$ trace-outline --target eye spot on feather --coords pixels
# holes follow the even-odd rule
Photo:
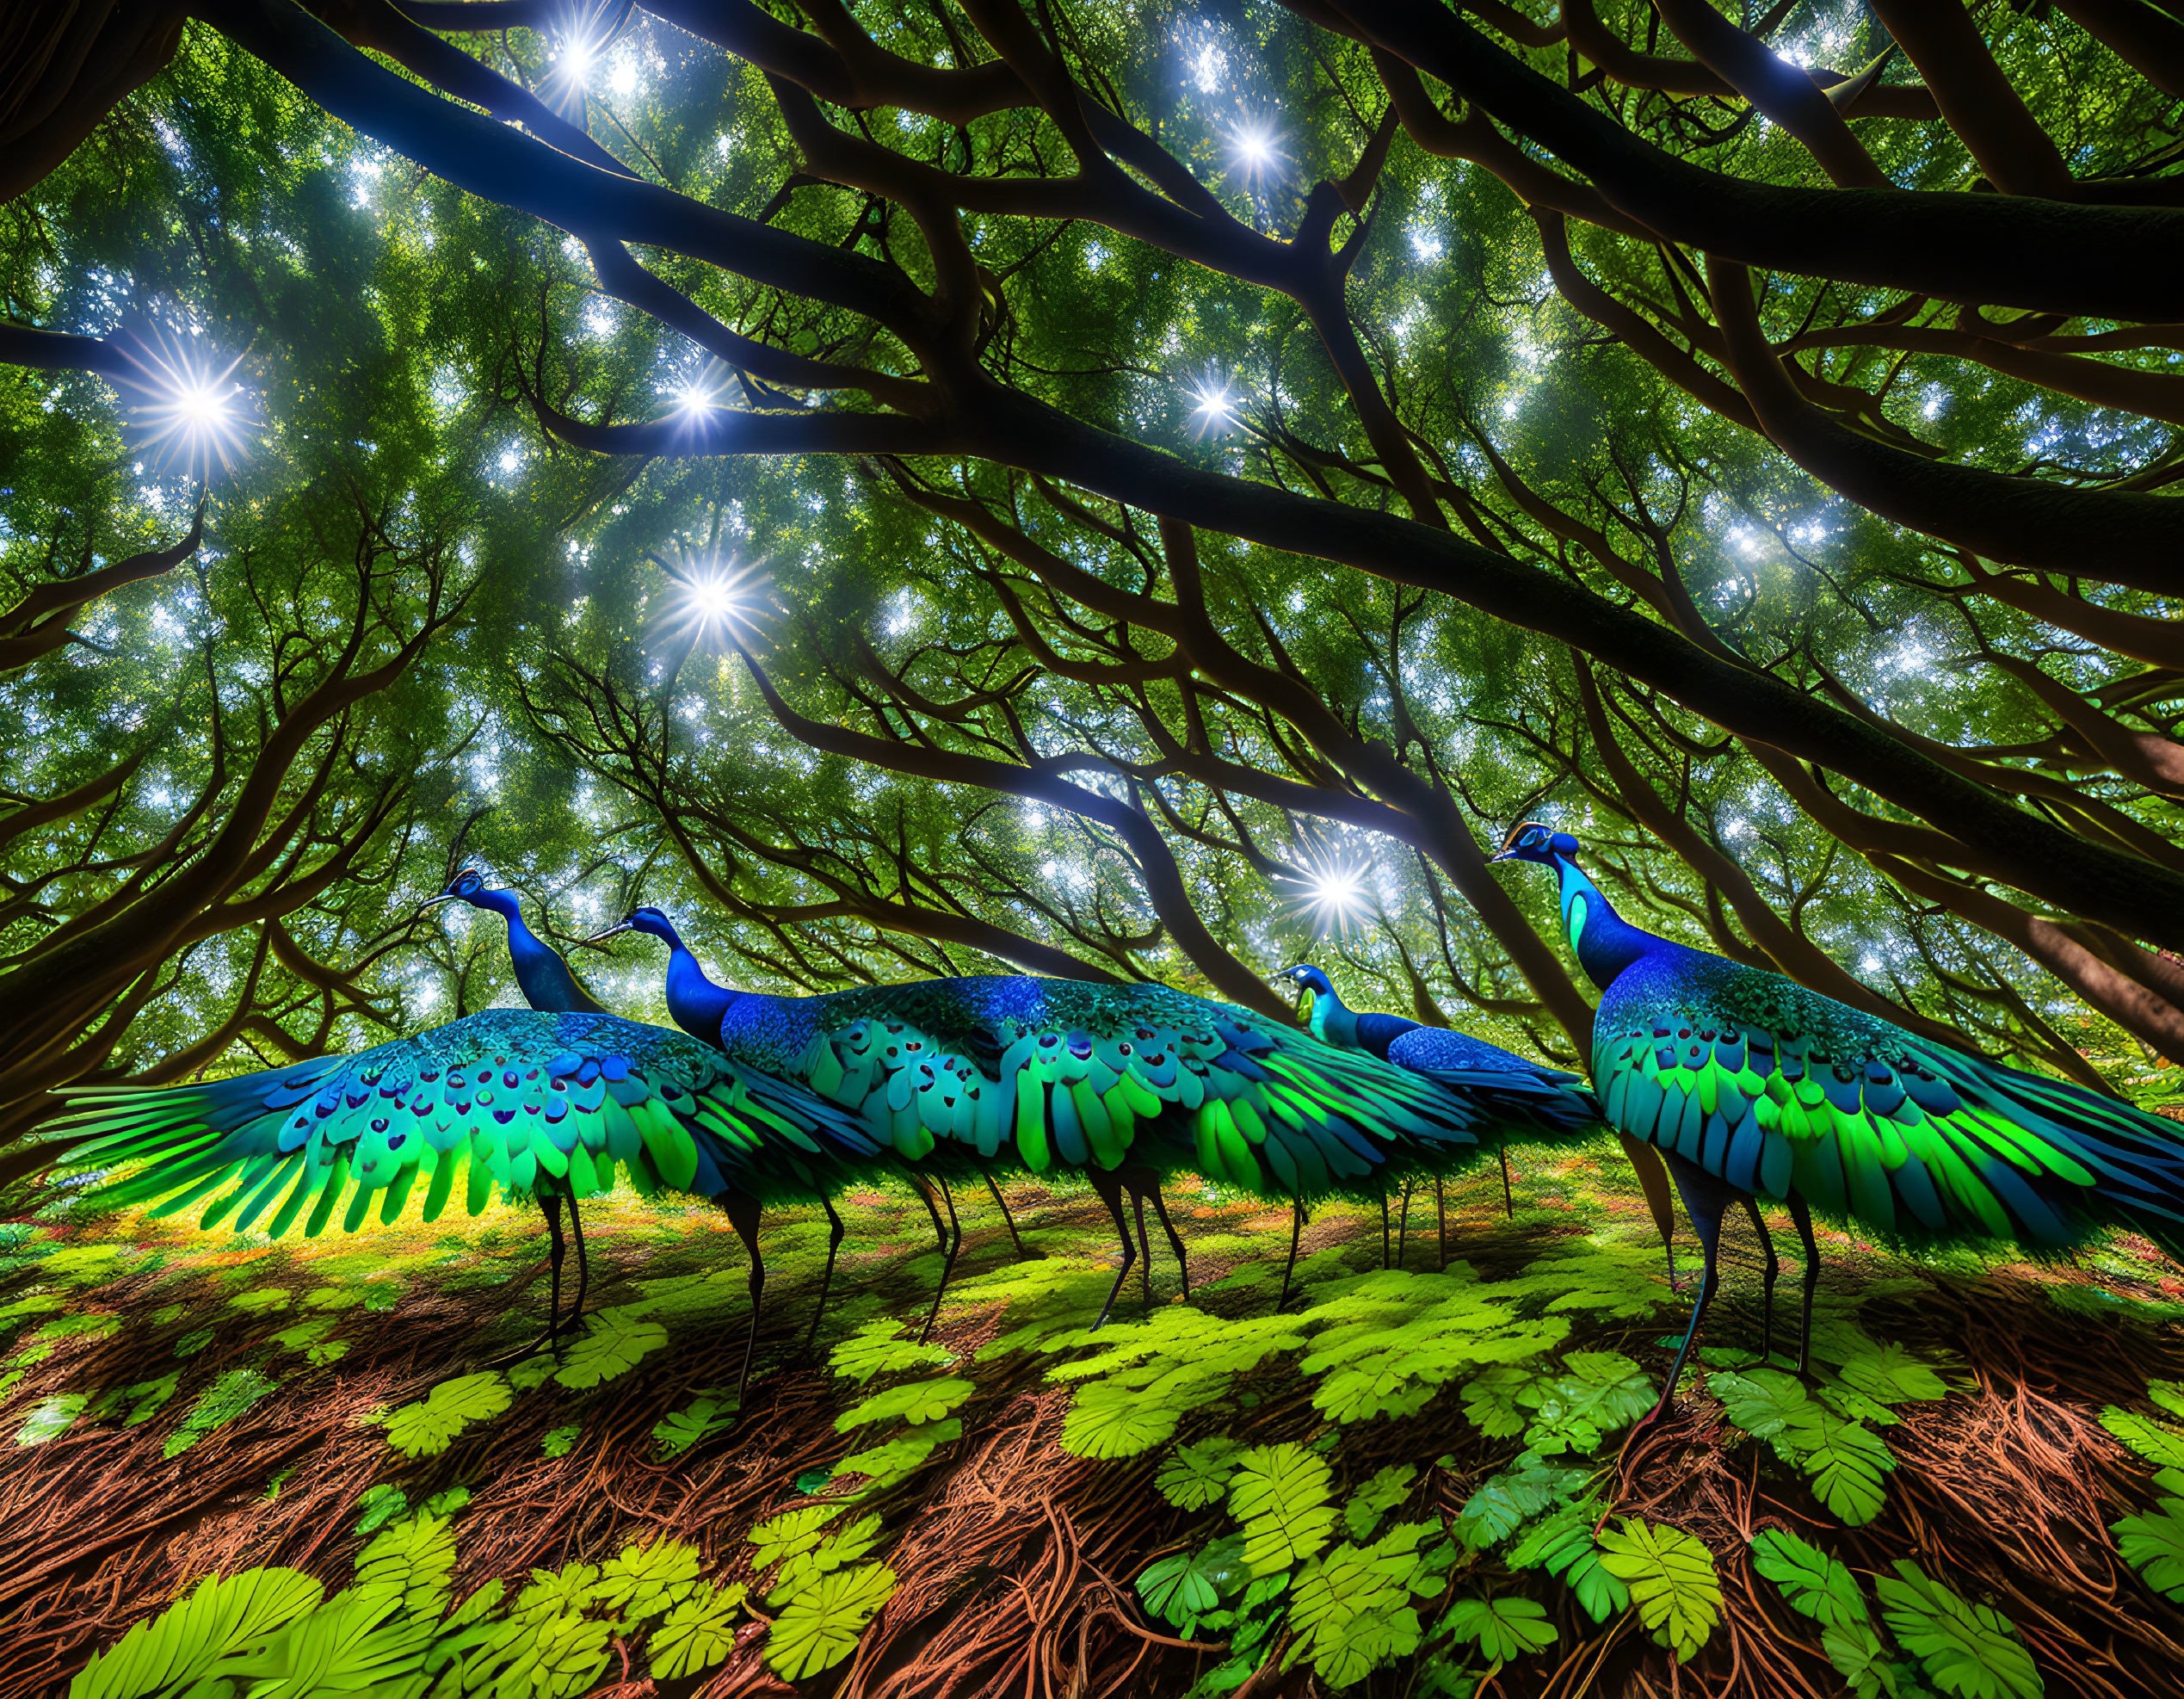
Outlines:
[[[390,1152],[398,1150],[406,1142],[407,1134],[397,1134],[386,1140],[386,1147]]]
[[[376,1134],[384,1134],[388,1130],[389,1121],[384,1118],[376,1118],[370,1122],[371,1130]]]

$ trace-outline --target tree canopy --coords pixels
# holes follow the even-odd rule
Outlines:
[[[65,1084],[308,1053],[509,995],[488,932],[412,912],[462,856],[484,860],[571,941],[641,899],[669,908],[726,978],[778,989],[990,968],[1169,981],[1274,1010],[1269,971],[1317,955],[1349,994],[1570,1060],[1590,1025],[1542,883],[1499,880],[1485,861],[1510,823],[1543,817],[1583,837],[1607,889],[1645,924],[1990,1053],[2159,1101],[2184,1050],[2184,9],[2169,0],[1782,2],[1732,16],[1700,0],[1094,3],[1007,0],[37,0],[1,28],[0,702],[17,728],[0,795],[0,1143],[20,1139]],[[615,1006],[653,1008],[657,964],[636,953],[577,963]]]

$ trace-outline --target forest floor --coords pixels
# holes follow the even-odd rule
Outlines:
[[[147,1629],[77,1686],[109,1699],[182,1690],[214,1656],[296,1617],[324,1632],[229,1670],[293,1697],[384,1676],[383,1694],[470,1691],[640,1696],[1299,1695],[2175,1695],[2184,1685],[2184,1282],[2141,1240],[2113,1240],[2065,1266],[1906,1258],[1824,1230],[1816,1374],[1804,1383],[1761,1365],[1758,1243],[1740,1222],[1725,1240],[1722,1297],[1671,1414],[1626,1440],[1669,1367],[1697,1265],[1687,1237],[1676,1294],[1628,1170],[1608,1143],[1519,1157],[1511,1216],[1492,1165],[1450,1183],[1444,1275],[1430,1189],[1413,1197],[1401,1273],[1384,1275],[1378,1213],[1330,1203],[1305,1230],[1298,1293],[1274,1313],[1288,1214],[1181,1182],[1171,1212],[1191,1253],[1192,1307],[1159,1233],[1150,1305],[1134,1272],[1107,1330],[1086,1333],[1115,1268],[1113,1233],[1090,1191],[1068,1181],[1004,1188],[1033,1256],[1021,1262],[990,1195],[959,1186],[964,1250],[926,1351],[911,1343],[941,1268],[922,1209],[905,1190],[857,1190],[816,1350],[805,1352],[827,1233],[817,1209],[769,1214],[758,1362],[740,1409],[734,1391],[749,1313],[743,1252],[717,1210],[619,1196],[585,1207],[592,1330],[566,1353],[492,1376],[482,1366],[544,1322],[546,1233],[524,1212],[282,1242],[87,1209],[56,1191],[0,1231],[0,1695],[64,1694],[89,1659],[214,1575],[293,1569],[324,1587]],[[1786,1256],[1774,1343],[1795,1343],[1799,1263]]]

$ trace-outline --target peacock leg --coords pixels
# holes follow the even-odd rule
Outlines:
[[[1178,1259],[1184,1299],[1188,1301],[1190,1294],[1187,1256],[1184,1246],[1166,1208],[1159,1187],[1157,1176],[1150,1169],[1140,1166],[1127,1174],[1127,1182],[1136,1187],[1140,1199],[1149,1195],[1156,1214]]]
[[[943,1177],[935,1176],[947,1206],[948,1226],[943,1226],[939,1209],[933,1199],[931,1187],[920,1177],[911,1176],[911,1183],[929,1211],[944,1259],[942,1274],[933,1302],[917,1339],[922,1344],[934,1324],[961,1243],[961,1231],[950,1191]],[[953,1238],[948,1229],[953,1227]]]
[[[1284,1274],[1281,1293],[1276,1306],[1276,1313],[1285,1309],[1288,1298],[1293,1272],[1297,1260],[1302,1226],[1309,1220],[1300,1195],[1293,1201],[1293,1236]]]
[[[752,1365],[758,1333],[765,1271],[759,1245],[758,1232],[761,1210],[757,1199],[744,1192],[731,1192],[716,1196],[714,1202],[727,1214],[731,1226],[746,1248],[750,1264],[749,1285],[751,1304],[751,1314],[744,1356],[737,1383],[738,1399],[744,1394]]]
[[[1013,1241],[1018,1259],[1026,1260],[1028,1256],[1005,1200],[1000,1191],[990,1168],[983,1170],[985,1183],[1003,1215]]]
[[[1447,1251],[1446,1239],[1445,1177],[1436,1173],[1435,1179],[1437,1222],[1437,1247],[1440,1270],[1445,1272],[1447,1266]]]
[[[1505,1202],[1505,1220],[1514,1220],[1513,1191],[1508,1148],[1508,1140],[1505,1133],[1498,1152],[1501,1171],[1504,1184]]]
[[[830,1200],[823,1195],[820,1200],[830,1222],[830,1240],[828,1255],[823,1273],[822,1285],[811,1327],[805,1346],[805,1353],[808,1356],[813,1350],[829,1292],[839,1245],[845,1235],[845,1227]]]
[[[1391,1225],[1387,1194],[1384,1184],[1379,1197],[1383,1231],[1383,1266],[1384,1271],[1391,1267]]]
[[[1131,1187],[1131,1195],[1138,1240],[1142,1258],[1140,1265],[1142,1300],[1145,1307],[1150,1307],[1151,1302],[1151,1272],[1153,1259],[1145,1223],[1144,1193],[1135,1187]]]
[[[1772,1314],[1773,1297],[1780,1270],[1780,1260],[1755,1198],[1748,1195],[1744,1200],[1745,1206],[1765,1254],[1762,1362],[1768,1362],[1772,1355]]]
[[[1798,1372],[1800,1376],[1808,1375],[1811,1338],[1813,1303],[1819,1276],[1819,1255],[1813,1233],[1809,1209],[1802,1197],[1793,1192],[1786,1202],[1801,1239],[1805,1262],[1804,1280],[1802,1327]]]
[[[1663,1151],[1667,1167],[1704,1251],[1704,1263],[1700,1286],[1686,1334],[1670,1370],[1659,1402],[1646,1420],[1657,1419],[1672,1402],[1685,1362],[1694,1349],[1718,1282],[1718,1251],[1722,1215],[1725,1207],[1740,1195],[1735,1189],[1674,1151]]]
[[[572,1189],[568,1194],[569,1216],[574,1237],[577,1266],[577,1289],[566,1325],[571,1334],[577,1331],[581,1318],[588,1282],[588,1257],[581,1226],[581,1211]]]
[[[1120,1238],[1122,1252],[1120,1266],[1098,1318],[1093,1325],[1094,1331],[1104,1325],[1137,1255],[1132,1238],[1130,1224],[1121,1204],[1122,1183],[1120,1173],[1094,1166],[1088,1176],[1094,1188],[1107,1207]]]
[[[484,1367],[489,1369],[503,1369],[536,1356],[543,1350],[554,1350],[558,1343],[558,1294],[561,1267],[565,1253],[559,1216],[562,1195],[550,1192],[538,1198],[551,1235],[548,1259],[552,1282],[549,1319],[546,1331],[518,1350],[491,1360]]]
[[[1407,1232],[1408,1216],[1415,1181],[1406,1178],[1404,1188],[1396,1233],[1396,1265],[1399,1270],[1403,1265],[1407,1251]]]

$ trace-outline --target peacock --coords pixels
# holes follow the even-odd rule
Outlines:
[[[1274,976],[1275,982],[1293,985],[1311,999],[1306,1024],[1316,1037],[1332,1046],[1360,1048],[1443,1085],[1479,1093],[1515,1125],[1532,1124],[1551,1135],[1576,1135],[1599,1125],[1599,1103],[1578,1075],[1538,1064],[1470,1035],[1384,1012],[1352,1010],[1343,1003],[1324,971],[1311,963],[1299,963]],[[1435,1186],[1441,1257],[1446,1265],[1445,1189],[1438,1175]],[[1506,1209],[1514,1214],[1505,1142],[1500,1152]],[[1406,1183],[1398,1242],[1406,1230],[1410,1188]],[[1382,1207],[1385,1240],[1387,1225],[1385,1194]]]
[[[968,975],[799,998],[712,987],[696,967],[670,959],[670,1002],[695,1022],[718,1021],[722,1047],[736,1062],[807,1085],[823,1098],[857,1111],[874,1139],[930,1171],[957,1164],[1010,1163],[1037,1175],[1063,1165],[1083,1171],[1106,1204],[1122,1242],[1121,1264],[1101,1316],[1103,1322],[1136,1257],[1122,1202],[1125,1189],[1180,1171],[1293,1207],[1335,1192],[1379,1197],[1390,1174],[1444,1171],[1475,1155],[1482,1135],[1502,1130],[1510,1114],[1501,1094],[1465,1084],[1445,1084],[1358,1048],[1337,1047],[1244,1010],[1151,984],[1120,985],[1015,975]],[[632,917],[630,928],[671,938],[664,920]],[[1180,1259],[1183,1250],[1156,1189],[1149,1191]],[[1292,1270],[1302,1214],[1293,1214]],[[1527,1121],[1515,1129],[1535,1137],[1543,1128]]]
[[[2037,1254],[2063,1252],[2110,1227],[2138,1229],[2174,1258],[2184,1251],[2184,1142],[2175,1123],[2082,1087],[2021,1072],[1934,1042],[1768,972],[1666,940],[1626,922],[1577,864],[1578,840],[1540,824],[1516,825],[1494,860],[1534,862],[1556,871],[1565,934],[1582,966],[1602,992],[1593,1040],[1593,1076],[1611,1125],[1660,1149],[1705,1252],[1702,1278],[1689,1323],[1656,1414],[1668,1405],[1717,1288],[1717,1248],[1724,1208],[1743,1200],[1766,1240],[1757,1197],[1787,1205],[1806,1254],[1799,1374],[1808,1371],[1817,1262],[1811,1212],[1905,1245],[1984,1239],[2010,1241]],[[1770,1306],[1774,1258],[1768,1245]]]
[[[423,1219],[436,1220],[462,1168],[470,1214],[479,1213],[495,1185],[538,1201],[550,1231],[551,1309],[545,1335],[493,1364],[503,1367],[558,1345],[579,1323],[589,1280],[579,1199],[612,1190],[620,1163],[642,1195],[666,1188],[704,1195],[724,1207],[750,1247],[762,1203],[838,1185],[852,1167],[879,1165],[879,1151],[854,1121],[804,1090],[732,1066],[674,1032],[611,1016],[578,984],[566,961],[528,930],[513,893],[489,889],[476,869],[462,868],[419,911],[452,899],[504,916],[518,981],[533,1010],[491,1010],[349,1058],[327,1058],[213,1084],[139,1091],[120,1087],[76,1094],[79,1110],[55,1130],[95,1139],[68,1158],[71,1165],[150,1160],[147,1170],[96,1195],[116,1205],[145,1202],[184,1184],[190,1189],[152,1213],[175,1214],[237,1176],[239,1189],[208,1205],[200,1226],[209,1229],[234,1212],[236,1231],[248,1230],[277,1196],[287,1197],[268,1229],[276,1238],[293,1224],[304,1193],[286,1189],[301,1171],[317,1196],[306,1233],[322,1230],[343,1184],[357,1182],[342,1226],[354,1231],[378,1189],[384,1222],[398,1216],[420,1171],[433,1177]],[[560,1314],[564,1202],[574,1233],[579,1278],[570,1316]],[[402,1097],[412,1120],[435,1117],[430,1132],[396,1114],[355,1114]],[[695,1107],[708,1092],[731,1106],[726,1115]],[[576,1023],[542,1029],[538,1015]],[[329,1123],[313,1144],[312,1120]]]
[[[721,1046],[721,1022],[735,993],[709,979],[663,911],[656,907],[639,906],[620,923],[584,941],[596,947],[623,933],[632,931],[662,940],[670,946],[664,996],[670,1017],[684,1032],[717,1048]],[[931,1219],[944,1262],[941,1280],[919,1337],[922,1340],[935,1318],[962,1239],[951,1195],[946,1193],[949,1225],[944,1226],[931,1189],[917,1173],[904,1172]],[[724,1200],[750,1260],[751,1338],[755,1344],[765,1276],[758,1240],[758,1214],[737,1200]],[[816,1193],[830,1224],[827,1258],[805,1350],[816,1340],[839,1249],[847,1231],[828,1191]]]
[[[150,1088],[84,1088],[70,1092],[73,1111],[50,1131],[93,1140],[67,1155],[70,1166],[147,1165],[97,1189],[94,1200],[120,1208],[180,1191],[151,1213],[169,1215],[209,1196],[199,1227],[263,1228],[277,1239],[300,1219],[312,1237],[338,1218],[343,1231],[355,1231],[376,1202],[380,1221],[392,1223],[420,1181],[426,1186],[422,1219],[436,1220],[460,1183],[469,1214],[480,1213],[497,1185],[505,1195],[571,1200],[611,1191],[623,1171],[641,1195],[664,1189],[768,1203],[830,1186],[845,1165],[873,1162],[879,1151],[858,1119],[799,1084],[772,1078],[679,1033],[609,1015],[493,1009],[366,1050],[210,1082]],[[558,1344],[558,1213],[548,1207],[556,1291],[546,1348]]]
[[[1311,994],[1311,1029],[1329,1044],[1351,1044],[1443,1083],[1465,1083],[1504,1093],[1515,1118],[1527,1118],[1556,1131],[1573,1131],[1601,1121],[1601,1104],[1582,1078],[1559,1068],[1546,1068],[1478,1037],[1407,1017],[1348,1008],[1319,967],[1301,961],[1274,976]],[[1652,1146],[1618,1131],[1669,1257],[1669,1286],[1675,1289],[1675,1208],[1669,1199],[1669,1174]],[[1441,1268],[1448,1264],[1448,1207],[1438,1181],[1432,1192],[1440,1222]],[[1509,1149],[1502,1146],[1502,1208],[1515,1215],[1515,1203],[1509,1194]],[[1411,1211],[1411,1192],[1404,1187],[1404,1226]]]

